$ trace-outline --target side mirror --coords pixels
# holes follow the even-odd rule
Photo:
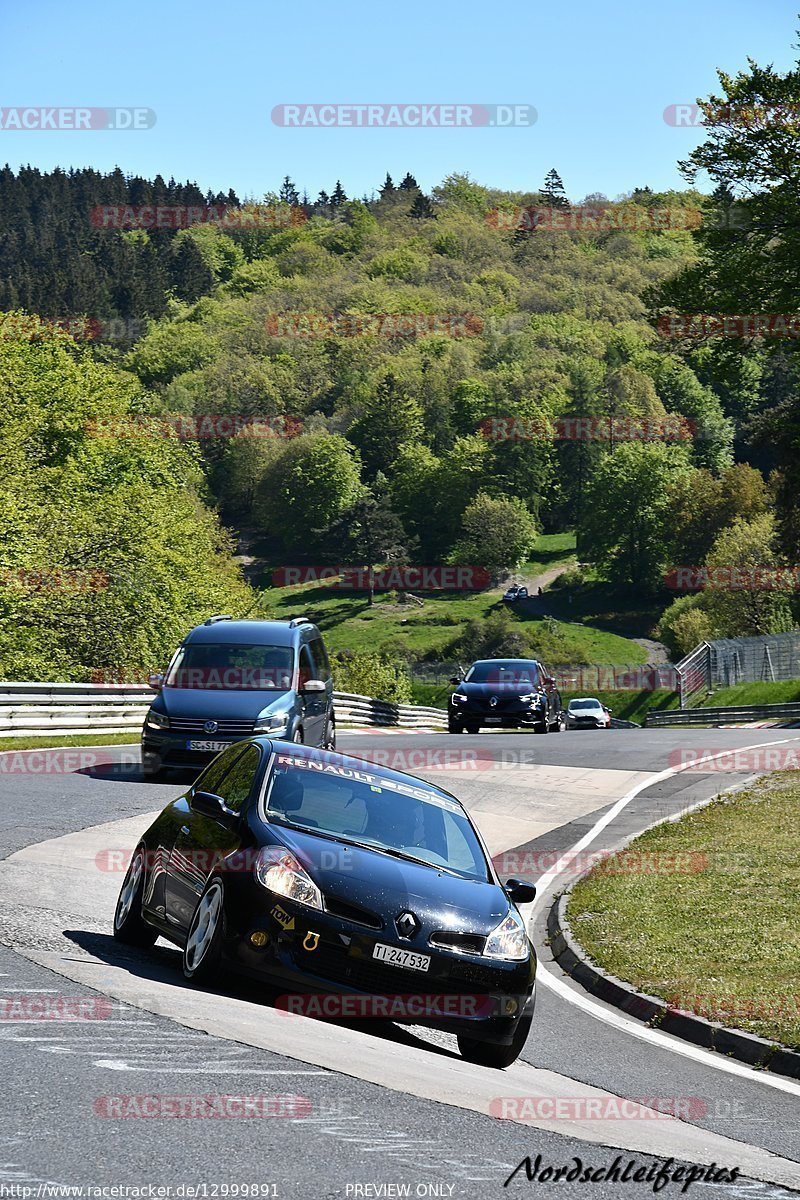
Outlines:
[[[194,792],[191,796],[189,803],[192,811],[204,816],[211,818],[227,828],[233,828],[238,826],[239,819],[238,814],[228,809],[222,797],[212,793],[201,791]]]
[[[510,899],[516,904],[521,904],[530,903],[536,898],[536,889],[535,885],[513,878],[507,881],[505,885],[505,890]]]
[[[304,682],[300,689],[302,693],[314,694],[323,693],[326,691],[326,684],[323,680],[311,679]]]
[[[457,685],[462,682],[461,678],[457,677],[450,677],[449,682],[453,685]]]
[[[157,692],[162,689],[164,677],[162,673],[158,672],[148,674],[148,686],[153,690]]]
[[[609,708],[605,709],[610,716],[613,712],[613,709]]]

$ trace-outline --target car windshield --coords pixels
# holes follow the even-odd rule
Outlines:
[[[277,753],[264,802],[266,819],[417,861],[469,879],[488,881],[490,877],[484,851],[463,809],[453,798],[420,782],[366,770],[358,762],[332,761],[329,755],[305,756]]]
[[[515,689],[522,687],[530,689],[539,686],[539,672],[536,662],[489,662],[475,663],[469,670],[465,678],[466,683],[488,684],[499,689],[506,688]]]
[[[293,648],[286,646],[198,643],[186,645],[180,649],[166,676],[165,685],[169,687],[192,689],[230,690],[285,690],[291,687],[293,660]]]
[[[600,703],[595,699],[588,699],[569,702],[569,707],[571,710],[586,709],[601,709],[602,707]]]

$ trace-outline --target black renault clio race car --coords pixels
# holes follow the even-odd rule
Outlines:
[[[367,1015],[387,1015],[404,1023],[433,1025],[456,1033],[463,1057],[486,1066],[505,1067],[517,1058],[527,1038],[533,1013],[536,957],[517,905],[534,900],[534,886],[512,879],[501,885],[481,838],[459,800],[427,782],[344,755],[257,736],[232,746],[216,758],[187,793],[167,806],[136,847],[122,885],[114,919],[114,937],[129,944],[151,945],[159,934],[181,946],[185,976],[212,985],[226,968],[265,979],[290,993],[401,998],[406,1006],[361,1010]]]

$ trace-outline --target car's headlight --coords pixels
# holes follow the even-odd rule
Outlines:
[[[289,724],[290,718],[290,714],[285,711],[280,713],[269,714],[259,717],[254,724],[254,733],[267,732],[284,732]]]
[[[454,702],[463,703],[467,702],[468,697],[464,694],[455,692],[457,693],[453,693],[452,698]]]
[[[150,709],[147,714],[145,724],[152,728],[168,728],[170,724],[169,718],[166,714]]]
[[[292,853],[279,847],[267,847],[260,851],[254,867],[255,877],[260,884],[272,892],[312,908],[322,909],[322,898],[320,890]]]
[[[487,936],[483,954],[487,957],[512,961],[521,961],[527,958],[530,952],[530,946],[523,920],[513,909],[500,925]]]

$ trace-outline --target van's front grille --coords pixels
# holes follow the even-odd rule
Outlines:
[[[216,735],[225,736],[244,737],[249,736],[253,733],[255,720],[206,718],[196,717],[183,717],[170,715],[170,729],[182,733],[212,737]],[[212,731],[205,729],[206,722],[216,720],[216,729]]]

